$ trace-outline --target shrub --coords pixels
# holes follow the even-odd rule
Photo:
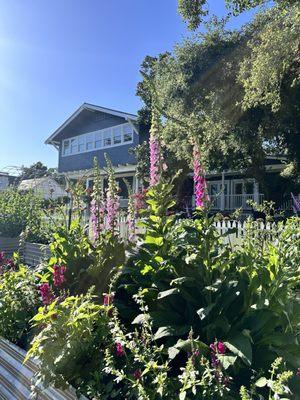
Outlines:
[[[230,352],[230,357],[219,360],[237,383],[249,387],[253,371],[267,372],[271,362],[280,355],[286,360],[289,368],[296,369],[300,364],[299,323],[299,311],[300,303],[293,289],[299,280],[299,264],[286,263],[287,254],[294,254],[294,261],[299,256],[297,241],[288,239],[281,245],[265,244],[264,248],[253,245],[254,241],[249,241],[235,251],[223,244],[210,219],[200,212],[194,221],[176,221],[176,216],[167,216],[169,208],[173,206],[171,185],[161,184],[149,191],[148,203],[150,207],[149,215],[142,221],[147,231],[141,236],[139,245],[128,259],[117,283],[116,303],[123,321],[130,327],[131,322],[142,317],[132,299],[141,288],[155,331],[155,339],[170,349],[176,348],[192,328],[195,336],[200,338],[204,345],[209,346],[217,340],[222,341]],[[180,355],[172,351],[174,358],[173,368],[178,370],[183,367]]]
[[[42,383],[46,387],[51,384],[64,389],[71,384],[83,393],[91,394],[96,390],[104,396],[109,380],[103,381],[102,374],[103,363],[102,356],[109,332],[107,308],[94,302],[95,297],[88,293],[86,295],[72,296],[60,302],[56,300],[48,306],[39,308],[37,315],[33,319],[34,325],[42,331],[33,339],[31,350],[27,353],[27,358],[32,357],[39,360],[41,368],[36,377],[38,383]]]
[[[7,271],[0,276],[0,335],[22,347],[26,347],[30,336],[30,320],[36,313],[39,303],[38,295],[35,276],[33,272],[24,266],[20,266],[19,271]]]
[[[41,219],[41,204],[42,200],[37,196],[30,192],[22,194],[15,189],[9,189],[0,193],[0,235],[8,237],[18,237],[26,228],[35,229],[39,226]]]
[[[125,259],[125,245],[118,237],[110,232],[103,233],[95,243],[89,237],[86,227],[82,226],[78,219],[74,219],[69,228],[65,226],[61,226],[53,236],[53,240],[50,245],[51,257],[48,263],[40,275],[41,283],[48,282],[52,287],[55,286],[53,279],[53,268],[58,265],[65,267],[65,271],[64,275],[65,279],[63,287],[69,294],[77,294],[86,293],[92,285],[101,298],[102,293],[107,289],[112,271],[121,266]]]

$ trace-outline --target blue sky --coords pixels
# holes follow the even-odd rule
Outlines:
[[[57,167],[57,150],[44,144],[45,139],[84,101],[129,112],[135,113],[141,104],[135,94],[136,85],[139,80],[139,67],[145,55],[155,55],[160,52],[172,49],[173,45],[188,34],[186,27],[177,13],[177,0],[11,0],[0,0],[0,170],[8,166],[29,165],[39,160],[51,167]],[[220,16],[225,13],[224,0],[211,0],[210,12]],[[239,26],[250,18],[248,13],[230,22],[232,26]]]

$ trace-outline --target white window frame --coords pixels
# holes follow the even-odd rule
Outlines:
[[[79,135],[62,140],[62,154],[61,152],[62,157],[67,157],[80,154],[94,151],[105,150],[115,147],[131,144],[133,143],[134,129],[130,123],[123,124],[117,125],[111,127]],[[121,127],[121,143],[113,144],[114,140],[113,130]],[[111,145],[104,146],[104,142],[103,133],[109,131],[111,140]],[[131,132],[132,136],[131,141],[124,141],[124,135],[127,134],[126,129],[128,126],[131,128]],[[88,143],[93,143],[92,149],[87,150],[86,146],[88,142],[86,137],[91,136],[89,135],[93,136],[93,141]],[[71,142],[74,138],[77,143],[77,151],[72,152]],[[96,134],[101,137],[101,147],[95,148],[95,142],[99,140],[98,138],[96,141]],[[79,138],[81,139],[83,138],[84,147],[84,151],[79,151]],[[69,141],[69,154],[65,154],[64,150],[65,148],[65,142]]]

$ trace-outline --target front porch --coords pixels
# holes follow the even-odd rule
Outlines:
[[[208,191],[210,198],[213,211],[232,211],[240,208],[245,212],[252,210],[251,202],[254,202],[258,204],[262,203],[264,199],[264,195],[259,192],[259,183],[253,179],[240,178],[226,177],[223,175],[221,180],[215,179],[208,180]]]
[[[125,182],[126,180],[133,193],[137,193],[139,189],[140,185],[139,179],[136,176],[135,165],[128,164],[126,165],[119,165],[114,167],[115,173],[115,177],[119,190],[120,208],[128,208],[128,199],[129,195],[127,186]],[[85,170],[70,172],[65,174],[70,180],[75,181],[81,181],[85,186],[87,190],[92,190],[94,185],[94,170],[93,169],[89,170]],[[106,169],[100,169],[102,190],[105,192],[107,188],[108,183],[107,178],[107,173]]]
[[[212,210],[231,211],[240,208],[244,211],[249,211],[253,208],[249,203],[249,201],[253,201],[259,204],[263,203],[264,195],[259,193],[257,198],[254,194],[245,193],[243,194],[237,194],[225,195],[223,192],[219,195],[211,195],[210,197],[212,208]]]

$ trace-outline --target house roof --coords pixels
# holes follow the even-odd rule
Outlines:
[[[49,177],[43,177],[39,178],[35,178],[23,180],[20,183],[18,189],[24,191],[33,189],[40,185],[42,183],[48,180],[52,182],[51,183],[57,184],[57,182],[53,179]]]
[[[60,132],[69,124],[84,110],[97,111],[116,116],[124,118],[129,121],[136,121],[137,119],[137,115],[132,114],[99,106],[88,103],[83,103],[61,126],[44,142],[47,144],[52,144],[54,145],[58,143],[54,140]]]

